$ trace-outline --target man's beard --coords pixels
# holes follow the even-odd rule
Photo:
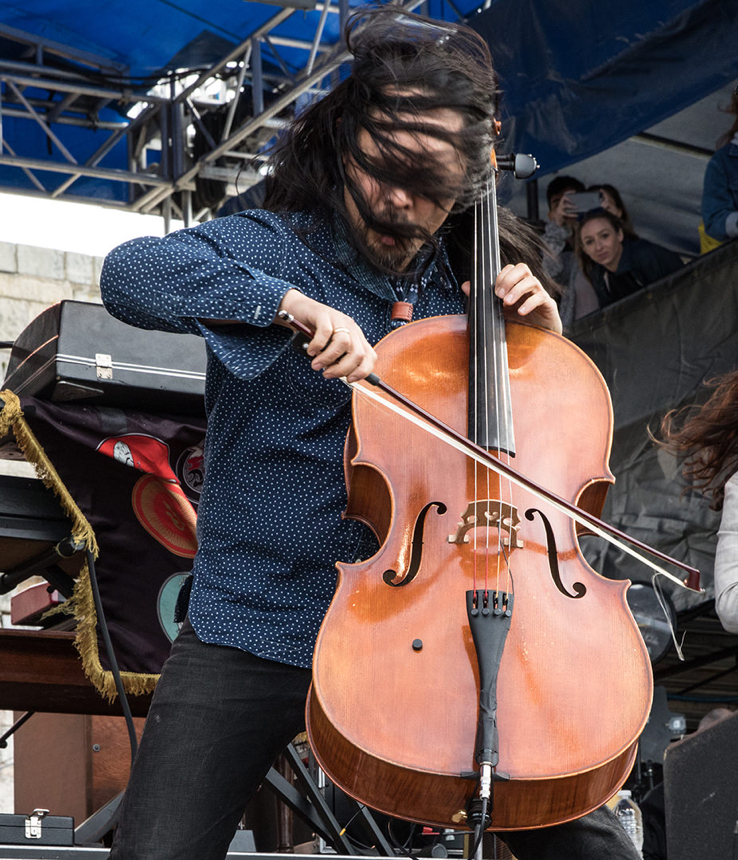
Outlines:
[[[417,253],[418,249],[418,240],[416,236],[410,235],[399,235],[391,229],[398,224],[406,228],[415,227],[409,221],[395,218],[384,220],[380,223],[387,225],[387,232],[381,232],[375,228],[370,228],[364,224],[361,234],[361,239],[372,262],[380,268],[400,272],[405,270]],[[391,236],[395,242],[388,244],[382,241],[382,236]]]
[[[400,271],[404,271],[411,261],[415,253],[415,249],[408,249],[405,241],[400,239],[393,245],[386,245],[379,239],[370,245],[366,244],[372,260],[382,268]]]

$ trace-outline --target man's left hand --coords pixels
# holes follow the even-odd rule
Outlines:
[[[495,294],[502,300],[505,316],[511,319],[519,319],[552,331],[561,335],[563,328],[556,302],[534,275],[526,264],[506,265],[498,275],[495,286]],[[461,286],[465,293],[469,296],[469,283],[467,282]]]

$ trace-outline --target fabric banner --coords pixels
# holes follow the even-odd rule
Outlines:
[[[662,417],[670,410],[705,401],[710,392],[703,383],[738,367],[738,241],[718,248],[643,291],[604,309],[601,313],[575,321],[566,334],[591,357],[604,376],[612,396],[615,424],[610,467],[617,481],[609,491],[602,518],[628,534],[701,570],[705,593],[702,597],[666,583],[677,610],[687,608],[714,597],[713,567],[719,515],[710,510],[705,496],[688,486],[681,474],[681,462],[652,443],[648,428],[657,436]],[[611,578],[651,581],[650,569],[595,537],[581,540],[589,560],[598,571]],[[586,417],[582,431],[586,435]]]
[[[178,628],[174,621],[174,606],[181,583],[191,569],[196,549],[196,511],[203,479],[204,419],[144,414],[107,407],[53,403],[30,398],[19,399],[7,391],[0,394],[7,404],[2,414],[3,423],[10,424],[23,453],[58,496],[72,519],[75,536],[86,538],[96,554],[96,573],[106,618],[126,691],[133,693],[151,692]],[[104,696],[115,696],[114,682],[98,629],[87,568],[84,564],[72,598],[63,607],[77,619],[77,646],[87,675]]]

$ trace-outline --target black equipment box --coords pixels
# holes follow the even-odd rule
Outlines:
[[[27,326],[14,342],[3,386],[20,396],[31,396],[56,402],[83,402],[160,413],[204,415],[204,388],[206,357],[204,341],[196,336],[137,329],[113,318],[102,305],[65,300],[44,311]]]
[[[37,809],[27,816],[19,814],[0,814],[0,845],[26,845],[30,846],[45,845],[67,846],[74,844],[74,821],[72,817],[48,815],[48,810]]]
[[[707,728],[687,736],[667,749],[664,761],[665,811],[668,860],[692,860],[699,857],[720,860],[738,857],[738,782],[734,776],[738,759],[738,713],[734,713]]]

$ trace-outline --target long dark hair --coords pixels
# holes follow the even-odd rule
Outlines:
[[[608,221],[615,231],[624,231],[623,224],[619,218],[607,210],[600,208],[596,208],[585,213],[581,220],[577,223],[575,245],[576,254],[580,264],[582,271],[588,279],[592,282],[595,271],[601,267],[586,254],[583,247],[581,239],[581,231],[582,227],[592,220],[601,219]]]
[[[617,188],[610,184],[595,184],[588,187],[586,191],[603,191],[609,194],[622,214],[619,216],[624,234],[633,238],[638,238],[634,228],[625,204]]]
[[[725,482],[738,470],[738,369],[706,382],[707,387],[715,390],[703,405],[694,405],[669,412],[664,418],[661,425],[661,441],[656,440],[658,444],[675,454],[685,456],[682,473],[702,492],[710,499],[710,507],[716,511],[723,507]]]
[[[393,184],[440,205],[445,201],[456,200],[452,211],[462,211],[479,198],[490,175],[490,152],[495,132],[494,117],[498,104],[498,87],[487,44],[477,33],[460,24],[444,24],[388,6],[359,11],[348,20],[345,42],[354,58],[351,74],[325,97],[307,108],[278,142],[271,155],[264,207],[273,211],[319,210],[322,217],[334,212],[347,219],[344,189],[348,189],[365,224],[374,230],[406,239],[421,237],[436,250],[436,239],[415,225],[388,223],[374,213],[345,165],[351,163],[379,183]],[[454,178],[428,155],[420,163],[417,154],[398,144],[397,131],[426,134],[453,145],[465,169],[461,178]],[[462,117],[462,130],[453,133],[439,124],[423,122],[429,110],[450,109]],[[378,154],[369,158],[358,145],[360,131],[369,133]],[[361,237],[350,229],[349,234],[358,251],[368,256]]]
[[[533,274],[542,284],[549,294],[555,297],[561,294],[563,288],[547,274],[543,266],[543,259],[548,251],[540,236],[532,226],[518,217],[508,209],[498,205],[498,228],[501,262],[503,266],[523,262],[527,264]],[[472,278],[474,235],[475,231],[473,210],[468,208],[465,212],[450,216],[444,228],[450,264],[460,283]]]

